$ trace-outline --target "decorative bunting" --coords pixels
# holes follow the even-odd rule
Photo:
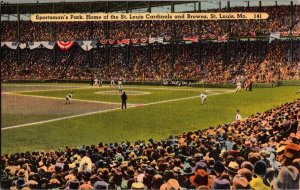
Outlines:
[[[292,31],[292,35],[295,36],[299,36],[300,35],[300,31]]]
[[[48,49],[53,49],[55,45],[55,41],[43,41],[42,40],[41,45]]]
[[[57,41],[57,43],[58,47],[62,50],[66,50],[65,51],[70,49],[74,44],[76,42],[72,41],[66,41],[68,42],[61,41]]]
[[[202,34],[201,36],[202,40],[205,40],[207,38],[207,34]]]
[[[134,44],[138,43],[138,39],[134,38],[133,39],[132,37],[131,42]]]
[[[20,49],[25,49],[27,47],[27,43],[20,43],[19,45]]]
[[[209,34],[209,38],[214,39],[216,38],[216,35],[214,34]]]
[[[171,40],[171,36],[166,36],[164,37],[165,41],[170,41]]]
[[[183,40],[194,42],[196,42],[194,43],[198,42],[198,36],[195,36],[191,37],[184,37]]]
[[[115,42],[115,40],[110,39],[108,40],[109,44],[114,44]]]
[[[140,39],[141,43],[146,43],[148,40],[148,38],[142,38]]]
[[[228,34],[224,34],[226,35],[220,36],[218,37],[218,41],[223,42],[227,42],[228,40]]]
[[[285,31],[280,33],[282,34],[280,35],[285,36],[289,36],[290,32],[291,31]]]
[[[252,37],[256,37],[256,32],[252,31],[250,31],[250,36]]]
[[[102,39],[101,38],[100,43],[103,45],[107,44],[108,40],[104,39]]]

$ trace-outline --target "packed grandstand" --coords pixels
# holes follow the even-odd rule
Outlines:
[[[278,80],[300,79],[300,57],[299,53],[300,43],[300,5],[289,5],[237,7],[204,10],[200,12],[255,12],[267,12],[271,16],[267,20],[221,21],[147,21],[121,22],[85,22],[35,23],[28,21],[1,21],[1,49],[2,59],[1,80],[21,79],[89,79],[95,75],[100,76],[104,80],[109,80],[113,77],[120,77],[127,81],[162,81],[168,79],[188,79],[210,83],[225,83],[232,82],[238,76],[243,76],[256,82],[270,82]],[[269,37],[272,32],[280,32],[280,38],[269,44]],[[91,72],[89,68],[98,68]]]
[[[242,76],[255,82],[269,83],[280,80],[300,79],[300,4],[290,5],[236,7],[204,10],[208,12],[252,12],[256,11],[268,12],[270,16],[269,20],[255,21],[146,21],[124,22],[36,23],[28,21],[1,21],[1,81],[16,79],[66,79],[87,80],[100,75],[103,80],[109,80],[114,77],[121,77],[127,81],[161,81],[170,79],[202,81],[206,83],[231,83],[238,77]],[[59,150],[27,152],[1,155],[1,189],[78,189],[82,190],[95,189],[159,189],[163,190],[192,189],[253,189],[257,190],[278,189],[300,189],[300,99],[260,113],[257,113],[246,119],[212,127],[208,129],[184,133],[178,136],[171,135],[168,139],[157,141],[118,142],[93,144],[80,147],[67,147]],[[280,39],[269,42],[270,33],[280,32]],[[69,42],[71,47],[67,50],[63,44]]]

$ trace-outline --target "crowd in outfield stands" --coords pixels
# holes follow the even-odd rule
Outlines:
[[[95,76],[99,76],[104,80],[109,80],[119,78],[126,80],[141,80],[154,81],[174,78],[179,79],[190,79],[202,81],[209,83],[222,83],[234,81],[237,76],[242,76],[246,79],[250,79],[256,82],[270,82],[280,79],[299,79],[300,62],[299,53],[299,40],[291,44],[290,41],[274,42],[270,45],[266,42],[247,42],[233,41],[228,44],[224,43],[208,43],[204,41],[199,45],[195,44],[183,45],[175,43],[173,51],[171,45],[132,46],[128,47],[99,47],[88,52],[83,51],[76,45],[68,51],[64,52],[57,49],[53,50],[41,49],[27,50],[29,49],[19,50],[19,56],[16,50],[10,50],[5,47],[1,48],[2,52],[1,60],[2,64],[1,75],[2,80],[13,79],[55,79],[59,78],[76,79],[89,79]],[[233,35],[244,35],[254,31],[257,35],[280,31],[296,31],[300,29],[300,6],[296,4],[293,8],[294,13],[293,22],[290,16],[291,6],[237,7],[223,9],[219,11],[243,12],[247,11],[253,12],[260,11],[269,13],[269,19],[260,21],[256,20],[230,21],[149,21],[115,22],[88,22],[56,23],[35,23],[24,21],[20,21],[20,42],[62,40],[72,40],[113,39],[117,40],[125,38],[170,37],[174,39],[198,35],[201,39],[201,34],[210,34],[221,35],[229,33]],[[17,30],[17,22],[2,21],[1,26],[1,41],[17,41],[18,37]],[[80,72],[87,67],[99,68],[97,72]],[[204,12],[212,12],[220,10],[208,10]],[[172,50],[175,56],[173,61]]]
[[[167,139],[159,141],[138,141],[134,143],[125,142],[117,143],[102,143],[86,146],[61,148],[57,150],[26,152],[11,154],[5,154],[1,156],[1,189],[20,189],[24,190],[35,189],[77,189],[81,190],[104,189],[159,189],[163,190],[186,189],[208,190],[221,189],[230,189],[234,190],[241,189],[265,190],[274,189],[300,189],[300,99],[293,102],[285,104],[262,113],[257,113],[248,118],[198,131],[184,133],[178,136],[171,136]]]
[[[233,41],[228,44],[224,43],[202,43],[198,48],[198,44],[178,44],[174,45],[174,65],[172,62],[172,45],[166,45],[138,46],[122,47],[112,47],[91,49],[91,52],[86,52],[76,45],[68,51],[55,50],[55,51],[38,48],[33,50],[25,49],[20,51],[20,61],[18,64],[17,50],[12,50],[7,48],[3,48],[1,75],[2,80],[13,79],[56,79],[60,78],[71,79],[82,79],[89,80],[94,77],[101,77],[102,80],[121,79],[128,81],[160,81],[170,79],[189,79],[211,83],[224,83],[233,82],[238,76],[243,76],[245,80],[251,80],[255,82],[272,82],[279,80],[300,79],[300,59],[299,55],[300,47],[300,41],[293,41],[292,46],[290,41],[275,41],[270,44],[266,41],[262,42],[255,41],[251,42]],[[97,68],[91,71],[85,68]],[[228,45],[228,53],[224,46]],[[261,43],[260,51],[258,43]]]

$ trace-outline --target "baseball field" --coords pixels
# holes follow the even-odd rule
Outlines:
[[[127,141],[134,142],[138,140],[146,141],[150,139],[159,140],[167,138],[171,135],[178,135],[184,132],[197,130],[215,126],[234,120],[236,110],[240,110],[243,118],[300,98],[297,86],[289,86],[273,88],[256,88],[251,92],[246,91],[236,92],[232,89],[211,89],[184,87],[140,86],[124,86],[124,90],[128,96],[127,109],[120,109],[121,104],[120,95],[117,88],[112,88],[108,86],[94,87],[84,84],[52,83],[2,83],[1,88],[1,133],[2,139],[1,148],[2,154],[18,152],[56,149],[67,146],[77,147],[84,145],[98,144],[100,142],[109,143]],[[199,95],[201,92],[208,95],[207,104],[202,105]],[[65,97],[69,92],[73,92],[72,104],[65,104]]]

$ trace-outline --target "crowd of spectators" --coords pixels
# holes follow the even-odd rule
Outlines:
[[[229,33],[234,36],[242,36],[250,32],[254,32],[258,34],[269,34],[270,32],[299,31],[300,28],[299,5],[293,5],[293,12],[290,6],[282,6],[243,7],[233,7],[229,9],[225,8],[221,9],[213,9],[202,11],[203,12],[267,12],[270,17],[266,20],[248,20],[220,21],[142,21],[120,22],[73,22],[43,23],[24,21],[20,22],[20,41],[23,42],[32,41],[79,40],[102,39],[111,39],[115,40],[131,38],[146,38],[150,36],[154,37],[161,36],[168,36],[174,39],[193,36],[199,36],[206,34],[223,35]],[[17,30],[18,25],[17,22],[2,21],[1,24],[1,41],[18,41]],[[294,13],[293,22],[291,18],[291,11]],[[107,27],[108,33],[104,34]]]
[[[183,80],[190,79],[200,81],[207,83],[230,83],[235,81],[236,77],[241,76],[254,82],[267,82],[271,83],[277,80],[281,80],[300,79],[300,59],[299,55],[300,41],[293,41],[291,46],[291,41],[275,41],[270,44],[266,41],[231,41],[228,43],[220,43],[204,42],[200,44],[185,44],[163,45],[154,44],[150,46],[139,46],[111,47],[103,46],[93,49],[89,52],[83,50],[76,45],[68,51],[54,50],[49,50],[42,48],[38,48],[33,50],[25,49],[20,51],[20,61],[16,58],[17,50],[10,50],[4,47],[2,64],[6,69],[1,72],[2,79],[55,79],[59,78],[74,79],[84,79],[88,80],[94,76],[101,76],[102,80],[110,80],[113,78],[121,78],[128,81],[159,81],[171,79],[179,79]],[[172,52],[174,52],[174,60],[172,60]],[[87,68],[95,68],[92,72]]]
[[[223,189],[251,189],[255,190],[270,189],[300,189],[300,183],[300,99],[293,102],[284,104],[261,113],[257,113],[247,118],[202,130],[183,133],[177,136],[171,136],[167,139],[158,141],[151,139],[147,141],[106,143],[100,142],[91,146],[72,147],[68,146],[64,149],[6,154],[1,155],[1,189],[20,189],[24,190],[35,189],[98,189],[159,189],[163,190],[186,189],[208,190]]]

